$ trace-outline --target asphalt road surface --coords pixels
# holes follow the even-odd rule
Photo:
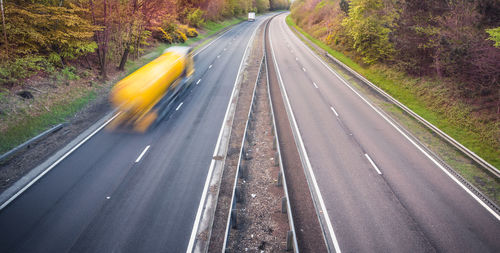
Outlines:
[[[214,149],[243,55],[252,33],[267,16],[260,16],[253,22],[244,22],[236,26],[195,57],[196,70],[191,88],[185,96],[177,101],[170,114],[155,128],[144,134],[140,134],[102,130],[86,142],[0,212],[0,252],[182,252],[186,250]]]
[[[500,252],[500,223],[498,219],[449,176],[354,91],[345,84],[322,63],[293,33],[285,23],[285,13],[270,21],[270,36],[278,67],[307,153],[336,238],[328,237],[331,244],[346,252],[430,252],[435,251],[458,252]]]

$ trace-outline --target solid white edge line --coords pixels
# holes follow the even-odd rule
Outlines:
[[[121,113],[117,113],[102,125],[89,135],[85,138],[82,141],[72,148],[61,157],[58,159],[45,170],[32,180],[20,190],[0,206],[0,210],[1,210],[9,204],[25,191],[32,185],[35,183],[46,174],[50,171],[63,160],[77,149],[92,137],[103,128],[110,122],[120,114]]]
[[[374,162],[372,160],[369,155],[365,153],[365,156],[370,163],[372,165],[379,175],[382,175],[382,173],[378,168]]]
[[[276,72],[278,73],[279,81],[281,87],[284,94],[286,105],[289,109],[291,118],[295,131],[297,134],[297,138],[299,142],[299,146],[303,153],[306,164],[307,169],[311,177],[314,189],[317,195],[321,210],[322,210],[328,230],[336,252],[339,253],[341,252],[340,247],[338,242],[328,213],[321,193],[316,179],[309,159],[297,123],[289,100],[286,91],[275,55],[274,50],[272,43],[272,38],[271,33],[269,28],[269,34],[268,34],[270,42],[271,50],[273,57],[273,61],[276,68]]]
[[[181,102],[177,107],[175,110],[176,111],[178,111],[183,104],[183,102]]]
[[[338,118],[339,115],[335,109],[333,108],[335,107],[330,106],[330,108]]]
[[[498,220],[500,221],[500,215],[498,214],[481,200],[455,177],[426,151],[422,148],[390,120],[360,94],[352,87],[322,60],[307,46],[300,40],[299,40],[310,53],[312,55],[340,80],[340,81],[350,89],[385,120],[402,135],[429,159],[456,183],[478,202],[482,206],[489,212]]]
[[[200,79],[195,83],[198,84],[201,82],[201,79]]]
[[[198,208],[190,238],[187,249],[186,248],[186,253],[190,253],[193,251],[194,243],[199,225],[203,208],[207,193],[208,193],[208,189],[213,172],[215,165],[215,161],[213,157],[216,156],[219,149],[220,143],[223,135],[225,123],[229,117],[229,113],[230,105],[232,101],[236,91],[236,84],[239,78],[242,67],[245,59],[245,55],[247,54],[248,48],[252,39],[253,34],[251,38],[250,38],[242,58],[234,84],[232,93],[228,103],[224,119],[222,123],[218,138],[212,157],[211,163],[209,169],[207,176]],[[255,35],[255,31],[258,29],[255,29],[254,33]]]
[[[150,147],[150,145],[146,146],[145,148],[135,161],[135,163],[138,163],[142,158],[148,150]]]
[[[314,81],[313,84],[316,89],[318,89],[318,87],[316,83]]]

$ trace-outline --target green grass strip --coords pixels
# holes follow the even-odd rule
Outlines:
[[[6,131],[0,135],[0,153],[4,153],[16,146],[46,130],[50,127],[63,122],[86,106],[91,101],[95,99],[97,94],[96,91],[91,90],[86,92],[82,95],[77,97],[75,100],[67,102],[66,101],[62,101],[51,107],[51,110],[34,117],[24,114],[24,120],[8,127]]]

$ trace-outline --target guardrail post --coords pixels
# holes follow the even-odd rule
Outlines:
[[[278,172],[277,185],[277,186],[281,187],[279,186],[282,186],[282,182],[283,178],[282,176],[282,172],[280,172],[282,171]]]
[[[287,231],[286,242],[286,251],[290,251],[293,250],[293,232],[291,231]]]
[[[279,156],[278,152],[275,152],[274,160],[274,164],[275,166],[279,166]]]
[[[286,197],[283,197],[282,200],[282,206],[281,210],[282,208],[281,212],[283,213],[286,213],[287,211],[287,201]]]
[[[276,150],[277,146],[276,138],[273,138],[273,150]]]
[[[236,209],[232,209],[231,212],[231,225],[233,229],[237,229],[237,211]]]
[[[248,131],[245,136],[248,143],[249,142],[250,144],[251,140],[250,134],[248,134]]]
[[[242,203],[242,199],[241,188],[240,186],[236,186],[235,190],[235,194],[236,202],[238,203]]]
[[[239,173],[239,178],[243,179],[244,178],[245,178],[244,174],[245,175],[246,168],[245,164],[241,163],[240,162]]]

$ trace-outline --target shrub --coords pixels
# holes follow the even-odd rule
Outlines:
[[[192,38],[197,37],[198,35],[198,33],[196,29],[194,28],[188,28],[187,32],[186,33],[187,37]]]
[[[25,56],[27,57],[18,58],[14,60],[10,61],[3,62],[0,66],[0,85],[5,84],[12,84],[22,79],[30,77],[36,74],[41,71],[49,72],[49,73],[54,71],[54,67],[45,57],[39,56]]]
[[[193,38],[198,36],[198,33],[196,29],[195,28],[191,28],[186,25],[179,25],[178,27],[179,31],[183,33],[189,38]]]
[[[76,73],[76,68],[73,66],[69,66],[64,68],[63,68],[60,73],[66,80],[79,80],[80,78]]]
[[[172,43],[174,39],[173,38],[171,34],[166,32],[162,27],[158,27],[158,29],[161,33],[158,39],[161,41],[171,44],[169,43]]]
[[[177,41],[181,43],[183,43],[187,41],[187,37],[182,31],[178,30],[175,32],[177,36]]]
[[[187,21],[190,26],[196,27],[200,27],[204,22],[203,14],[204,14],[202,10],[198,8],[196,8],[187,15]]]

